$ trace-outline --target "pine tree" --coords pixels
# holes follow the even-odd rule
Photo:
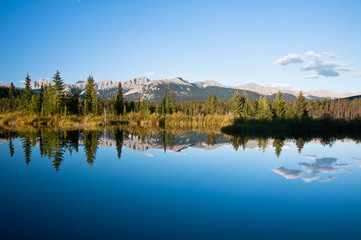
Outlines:
[[[29,104],[31,100],[32,95],[31,88],[31,84],[30,86],[31,80],[29,75],[28,73],[25,79],[25,84],[24,91],[22,95],[22,108],[25,112],[29,112]]]
[[[9,90],[9,99],[12,100],[13,100],[15,96],[15,92],[16,90],[14,85],[13,82],[11,82]]]
[[[53,78],[53,80],[54,86],[56,94],[61,95],[59,94],[63,94],[64,90],[64,84],[63,80],[60,75],[60,71],[59,73],[58,69]]]
[[[275,107],[275,114],[278,119],[284,119],[285,117],[285,112],[286,114],[285,107],[285,103],[283,99],[283,97],[280,91],[278,91],[276,95],[276,99],[274,103]]]
[[[117,115],[121,115],[123,110],[124,110],[124,101],[122,86],[121,82],[119,82],[118,88],[116,96],[115,105],[114,107],[117,114]]]
[[[94,81],[93,76],[90,75],[88,78],[85,90],[84,99],[84,114],[88,114],[93,112],[93,110],[94,110],[92,105],[94,100],[96,100],[94,95],[93,93],[95,90],[95,85]]]
[[[64,83],[61,77],[60,76],[60,72],[58,71],[57,71],[54,76],[53,79],[54,86],[53,84],[54,92],[54,114],[61,114],[64,109],[65,105],[64,85]]]
[[[299,96],[297,98],[295,102],[295,115],[300,119],[307,118],[308,116],[307,103],[302,91],[300,91]]]
[[[13,111],[13,109],[15,97],[16,90],[15,87],[12,82],[11,82],[9,90],[9,96],[8,107],[8,111],[11,111],[9,112]]]

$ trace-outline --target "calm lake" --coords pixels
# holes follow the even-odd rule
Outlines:
[[[361,219],[361,145],[355,139],[318,139],[273,139],[266,136],[260,138],[227,136],[220,133],[187,131],[145,131],[117,129],[109,130],[81,130],[67,131],[39,129],[18,132],[0,129],[0,183],[1,239],[223,239],[359,239]]]

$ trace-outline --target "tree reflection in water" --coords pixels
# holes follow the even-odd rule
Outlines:
[[[158,129],[150,131],[143,129],[129,129],[122,127],[108,130],[71,130],[66,131],[57,129],[53,130],[47,128],[37,129],[33,131],[28,130],[24,131],[14,131],[0,128],[0,138],[8,142],[10,156],[13,157],[15,152],[14,139],[19,138],[23,153],[26,165],[29,166],[31,159],[32,149],[35,145],[39,147],[41,157],[49,157],[56,172],[59,171],[64,161],[66,152],[71,156],[74,151],[79,152],[79,146],[83,146],[84,151],[87,163],[91,166],[94,164],[99,143],[103,145],[109,142],[111,147],[115,145],[118,159],[122,158],[122,150],[123,146],[140,151],[144,151],[151,148],[176,151],[181,151],[189,147],[213,149],[225,145],[231,144],[235,150],[250,148],[257,148],[263,152],[268,148],[274,148],[275,154],[278,158],[281,154],[286,142],[294,142],[300,155],[306,143],[316,139],[322,144],[332,145],[335,140],[342,139],[348,136],[329,137],[331,136],[273,136],[258,134],[257,136],[244,134],[235,136],[225,135],[219,132],[211,132],[178,131],[162,129]],[[360,138],[350,138],[356,142],[360,142]]]

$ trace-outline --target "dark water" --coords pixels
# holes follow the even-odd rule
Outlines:
[[[176,132],[169,131],[145,132],[120,130],[102,131],[58,131],[43,130],[20,132],[1,130],[0,191],[0,239],[7,239],[360,239],[361,211],[361,145],[351,139],[281,139],[242,137],[228,137],[218,133]]]

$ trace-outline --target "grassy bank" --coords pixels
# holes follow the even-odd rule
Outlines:
[[[78,116],[74,115],[68,116],[49,116],[43,117],[36,115],[27,115],[20,112],[12,112],[14,113],[2,114],[0,116],[0,125],[23,126],[21,125],[30,126],[44,126],[75,127],[106,126],[123,125],[138,125],[140,126],[153,125],[161,127],[170,127],[174,126],[187,127],[208,127],[221,129],[222,126],[226,126],[232,124],[234,120],[233,114],[220,115],[216,114],[203,116],[204,115],[189,116],[182,113],[178,113],[162,115],[153,113],[154,114],[138,113],[130,113],[123,116],[110,115],[104,116],[95,116],[91,115],[83,116]]]

